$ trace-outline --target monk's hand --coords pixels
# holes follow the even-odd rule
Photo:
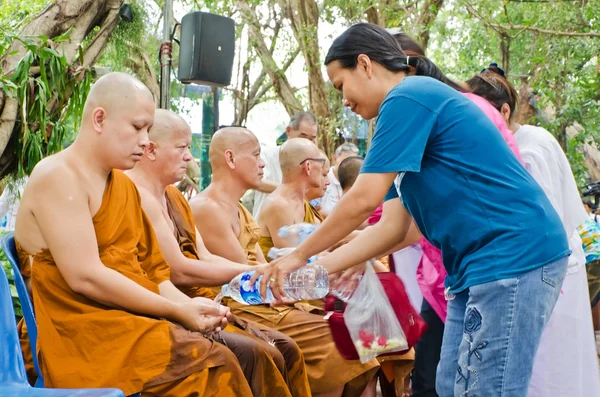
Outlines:
[[[199,332],[203,334],[209,334],[213,332],[220,332],[227,324],[227,317],[229,314],[229,308],[214,303],[208,299],[209,304],[202,300],[192,299],[191,300],[178,303],[178,309],[176,315],[177,322],[187,329],[191,331]]]

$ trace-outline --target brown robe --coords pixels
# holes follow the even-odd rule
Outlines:
[[[255,396],[285,396],[291,394],[295,397],[310,396],[311,394],[302,353],[296,343],[289,337],[282,333],[267,327],[238,318],[234,318],[234,323],[238,326],[228,325],[224,332],[220,333],[225,345],[232,350],[237,357]],[[169,185],[166,190],[166,200],[169,215],[174,225],[176,238],[184,255],[195,260],[199,258],[197,250],[196,231],[192,213],[187,201],[178,189]],[[182,289],[189,297],[202,297],[213,299],[216,294],[209,288],[192,287]]]
[[[220,344],[165,320],[142,316],[103,305],[71,290],[61,274],[49,250],[30,255],[18,247],[22,258],[34,257],[31,268],[32,290],[38,328],[38,356],[46,387],[79,388],[116,387],[124,391],[125,395],[141,392],[145,396],[183,396],[250,395],[251,391],[233,353]],[[104,265],[116,271],[152,292],[159,294],[158,284],[170,279],[170,270],[159,250],[158,243],[148,220],[142,209],[139,193],[131,180],[119,171],[112,171],[109,175],[99,210],[93,218],[100,258]]]
[[[243,306],[234,301],[227,302],[233,313],[246,319],[270,326],[291,337],[300,347],[304,355],[310,386],[313,393],[320,393],[332,390],[346,385],[343,396],[360,396],[369,381],[379,367],[377,360],[372,360],[362,365],[358,360],[344,360],[339,353],[333,341],[328,323],[321,315],[314,314],[289,306],[278,306],[272,308],[266,305]],[[260,228],[256,223],[247,209],[239,203],[240,233],[238,240],[247,255],[249,264],[259,264],[256,260],[256,244],[260,235]]]

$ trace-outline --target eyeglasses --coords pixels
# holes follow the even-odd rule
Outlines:
[[[321,162],[322,165],[324,165],[326,161],[326,159],[322,158],[308,158],[299,163],[299,165],[301,165],[308,161],[314,161]]]

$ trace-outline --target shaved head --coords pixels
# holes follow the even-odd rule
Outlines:
[[[254,189],[260,186],[262,180],[264,164],[260,157],[261,148],[258,140],[254,134],[246,128],[240,127],[225,127],[215,132],[210,145],[209,152],[209,158],[213,173],[213,179],[218,179],[224,177],[231,178],[231,183],[237,183],[245,189]]]
[[[357,156],[353,156],[345,159],[341,162],[338,168],[338,179],[343,192],[351,188],[360,173],[360,170],[364,162],[364,158]]]
[[[280,155],[279,155],[282,172],[284,174],[291,172],[293,172],[301,167],[301,163],[308,159],[318,159],[323,157],[322,153],[314,143],[309,140],[301,138],[293,138],[288,140],[281,146]]]
[[[246,128],[240,127],[227,127],[217,130],[212,138],[209,150],[209,158],[212,167],[220,166],[224,159],[225,152],[229,150],[234,152],[238,152],[249,146],[255,145],[259,145],[258,140],[254,134]]]
[[[103,76],[92,85],[84,106],[83,119],[91,117],[94,109],[99,107],[103,108],[108,112],[116,110],[130,110],[140,98],[149,99],[153,102],[153,98],[151,93],[145,85],[135,78],[125,73],[117,72],[112,72]]]
[[[177,114],[171,111],[163,109],[157,109],[156,108],[153,127],[149,131],[149,139],[154,142],[159,143],[171,140],[180,135],[191,135],[191,129],[185,120]]]
[[[91,88],[84,106],[81,128],[76,140],[72,146],[93,146],[99,164],[108,169],[113,168],[124,170],[133,168],[137,162],[142,159],[145,147],[149,144],[148,132],[154,121],[155,105],[152,95],[145,85],[135,78],[125,73],[110,73],[97,80]]]

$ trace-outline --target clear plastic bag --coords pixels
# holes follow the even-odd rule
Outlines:
[[[408,346],[406,337],[381,283],[370,262],[356,290],[347,302],[347,306],[344,313],[344,320],[362,364],[382,354],[407,350]]]

